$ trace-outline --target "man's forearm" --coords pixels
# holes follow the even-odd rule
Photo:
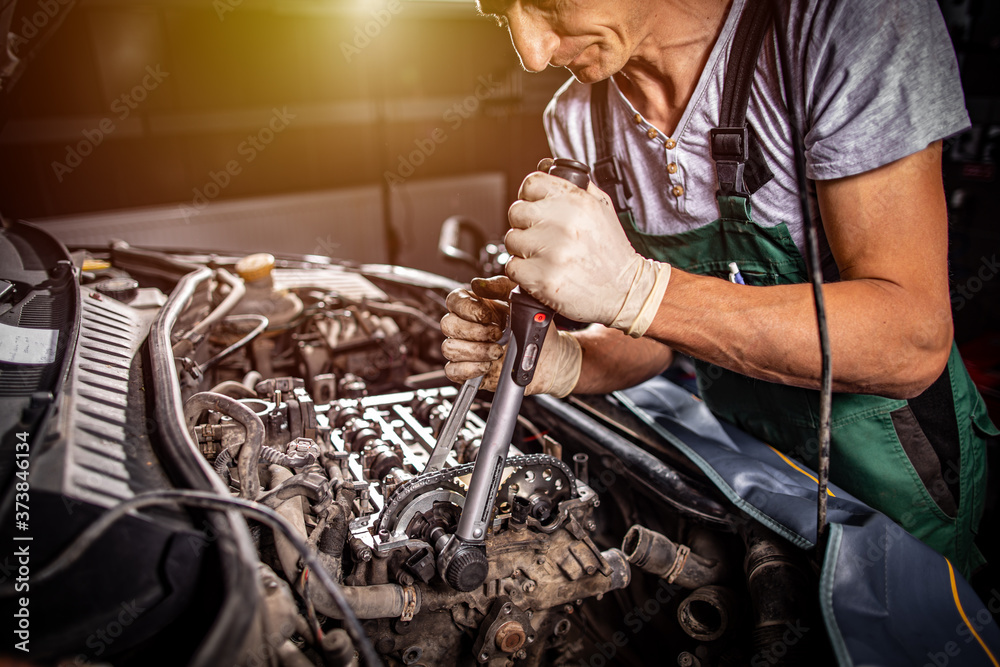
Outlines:
[[[583,349],[583,359],[581,373],[573,393],[605,393],[633,386],[660,373],[668,367],[673,356],[670,348],[655,340],[647,338],[634,339],[617,330],[597,325],[593,325],[574,334]]]
[[[693,357],[760,379],[808,388],[820,387],[820,354],[818,332],[811,288],[808,284],[765,287],[738,286],[719,279],[693,275],[676,270],[669,289],[647,334]],[[831,341],[835,390],[903,397],[916,395],[939,375],[946,362],[951,343],[951,311],[927,312],[927,301],[908,294],[901,286],[879,280],[852,280],[823,286]]]
[[[823,286],[831,344],[834,390],[906,398],[919,394],[941,374],[951,350],[952,332],[947,265],[947,214],[942,183],[940,141],[921,151],[868,172],[829,181],[815,181],[824,230],[842,279]],[[692,275],[675,269],[648,335],[696,357],[759,379],[818,389],[820,381],[819,339],[811,286],[807,284],[760,287],[734,285],[723,280]]]

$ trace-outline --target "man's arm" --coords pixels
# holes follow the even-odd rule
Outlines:
[[[672,350],[658,341],[648,338],[633,339],[620,331],[596,324],[573,334],[583,350],[581,373],[572,393],[579,394],[606,393],[634,386],[664,371],[671,363],[673,356]]]
[[[863,174],[816,184],[826,234],[843,281],[823,286],[831,340],[835,390],[906,398],[919,394],[939,376],[945,366],[953,337],[947,271],[947,217],[941,173],[941,147],[938,141],[923,151]],[[818,389],[820,378],[820,354],[811,287],[807,284],[770,287],[746,287],[675,270],[655,318],[646,334],[681,351],[755,378]]]

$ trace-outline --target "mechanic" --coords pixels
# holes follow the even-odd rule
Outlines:
[[[969,126],[950,37],[934,0],[893,1],[781,0],[765,33],[740,18],[768,3],[738,0],[480,0],[480,11],[505,23],[526,71],[565,66],[574,76],[556,94],[544,116],[552,154],[595,165],[595,177],[608,194],[592,184],[588,192],[542,172],[527,176],[509,213],[507,276],[565,317],[595,324],[575,333],[550,329],[530,393],[597,393],[626,388],[663,372],[676,349],[695,358],[701,396],[716,415],[815,467],[821,361],[813,297],[804,258],[804,230],[778,45],[786,43],[791,87],[803,135],[812,214],[820,220],[820,245],[833,364],[831,479],[945,555],[967,576],[984,561],[973,543],[983,508],[986,479],[985,436],[998,434],[954,346],[947,265],[947,213],[942,178],[942,140]],[[450,294],[443,324],[447,375],[458,382],[487,372],[486,386],[494,387],[502,359],[503,298],[514,283],[502,276]],[[735,128],[717,133],[713,160],[712,128],[727,127],[722,114]],[[739,100],[739,85],[750,87],[749,102]],[[745,112],[749,143],[740,140]],[[729,66],[742,56],[743,68]]]

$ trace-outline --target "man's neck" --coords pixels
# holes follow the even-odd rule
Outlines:
[[[725,22],[732,0],[664,0],[652,5],[646,26],[647,34],[622,70],[614,76],[624,95],[648,121],[669,135],[674,132],[691,98],[717,39]]]

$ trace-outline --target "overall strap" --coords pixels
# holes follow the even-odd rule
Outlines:
[[[631,212],[627,200],[633,195],[624,177],[620,162],[614,154],[612,142],[613,132],[608,100],[609,96],[609,84],[607,78],[592,85],[591,90],[591,118],[596,146],[596,160],[593,167],[594,179],[599,188],[609,195],[617,213]]]
[[[711,130],[711,153],[715,161],[721,196],[740,195],[748,197],[774,177],[767,165],[755,135],[745,121],[756,65],[763,42],[772,22],[774,10],[773,3],[768,0],[747,0],[734,37],[724,83],[719,127]]]

